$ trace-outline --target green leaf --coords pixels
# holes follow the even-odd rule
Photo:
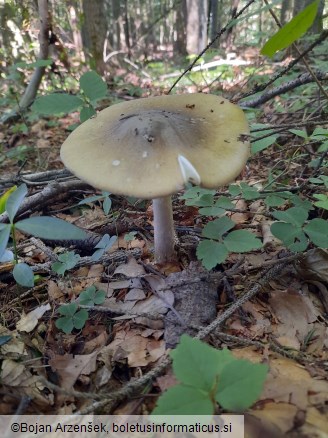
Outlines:
[[[5,263],[10,262],[14,260],[14,256],[13,252],[9,250],[5,250],[3,254],[0,257],[0,263]]]
[[[77,303],[70,303],[70,304],[62,306],[58,309],[59,313],[64,316],[60,318],[56,321],[56,327],[62,330],[67,334],[72,332],[73,328],[79,329],[83,328],[88,317],[88,312],[84,309],[77,311],[78,307]]]
[[[188,387],[183,385],[177,385],[169,388],[165,393],[163,393],[158,400],[156,408],[152,411],[152,415],[203,415],[214,414],[214,407],[209,395],[195,388]]]
[[[279,196],[275,195],[268,195],[264,200],[265,204],[269,207],[278,207],[284,204],[285,200],[285,199]]]
[[[257,188],[256,187],[252,187],[247,184],[243,182],[239,184],[241,185],[240,186],[242,191],[242,196],[243,196],[245,200],[252,200],[260,198],[261,195],[259,193]]]
[[[313,197],[319,200],[315,202],[314,201],[314,205],[320,208],[322,208],[328,210],[328,196],[324,194],[314,194]]]
[[[14,219],[15,216],[23,201],[27,194],[28,193],[26,184],[23,184],[20,186],[12,193],[10,195],[7,199],[6,204],[6,211],[7,211],[10,222],[13,223]]]
[[[261,240],[257,238],[254,234],[246,230],[237,230],[229,233],[225,238],[223,242],[228,251],[240,253],[247,252],[252,250],[261,248],[262,244]]]
[[[223,263],[226,259],[228,255],[228,252],[225,246],[221,243],[210,240],[204,240],[199,243],[197,247],[197,251],[196,252],[198,260],[201,260],[203,265],[206,269],[210,270],[220,263]]]
[[[24,263],[19,263],[14,266],[13,272],[13,276],[16,282],[20,285],[26,287],[34,287],[34,274],[30,266]]]
[[[324,141],[326,142],[323,142],[320,146],[318,150],[319,154],[321,152],[326,152],[328,149],[328,141]]]
[[[96,287],[94,286],[90,286],[79,295],[79,301],[81,305],[92,306],[96,304],[101,304],[105,301],[106,293],[103,291],[97,291]]]
[[[78,205],[82,205],[92,203],[96,201],[99,201],[104,199],[104,196],[102,195],[96,195],[94,196],[89,197],[82,199],[84,200],[79,201]]]
[[[214,205],[216,207],[220,207],[226,209],[236,208],[235,207],[235,205],[231,202],[229,198],[225,196],[222,196],[218,198]]]
[[[3,224],[7,226],[1,230],[0,233],[0,260],[2,259],[6,251],[6,248],[8,243],[11,230],[11,225],[9,224]]]
[[[80,86],[84,93],[90,101],[94,101],[106,97],[107,91],[107,85],[105,81],[94,71],[90,71],[83,74],[80,79]]]
[[[220,218],[210,222],[203,228],[202,235],[205,237],[213,239],[220,239],[223,235],[224,234],[231,229],[234,228],[235,224],[233,221],[226,216]]]
[[[290,201],[291,202],[292,202],[294,206],[302,209],[308,212],[313,209],[313,205],[312,204],[309,200],[305,199],[303,199],[298,195],[293,194],[289,197]]]
[[[110,211],[112,206],[112,202],[111,198],[107,197],[106,196],[103,202],[103,208],[105,215],[108,215]]]
[[[316,0],[313,2],[302,11],[298,14],[289,22],[285,25],[269,39],[261,50],[261,54],[271,57],[278,51],[283,49],[289,46],[304,34],[311,26],[317,14],[318,5],[320,0]]]
[[[84,309],[81,309],[75,314],[73,318],[73,322],[74,328],[79,329],[83,328],[89,316],[88,311]]]
[[[97,261],[102,257],[104,253],[110,249],[116,241],[117,240],[117,236],[113,236],[109,237],[109,235],[105,234],[95,247],[97,249],[93,254],[91,257],[92,262],[93,261]]]
[[[200,194],[199,196],[191,198],[186,200],[185,204],[187,205],[205,207],[212,206],[214,201],[214,197],[213,194]]]
[[[308,137],[308,134],[305,132],[307,131],[295,129],[290,129],[289,131],[294,134],[305,139],[309,138]]]
[[[185,385],[197,388],[206,392],[210,392],[216,384],[218,375],[227,363],[235,359],[229,350],[216,350],[200,340],[194,339],[186,335],[182,335],[177,348],[170,353],[173,360],[173,370],[178,380]]]
[[[17,189],[17,186],[15,185],[6,191],[0,198],[0,214],[4,213],[6,209],[6,204],[7,200],[12,193]]]
[[[241,190],[239,186],[240,185],[235,184],[230,184],[228,190],[231,196],[236,197],[234,196],[238,196],[241,192]]]
[[[312,242],[317,246],[323,248],[328,248],[328,221],[320,218],[317,218],[312,220],[304,227],[305,234],[306,233]]]
[[[296,226],[297,227],[301,227],[304,223],[306,220],[308,216],[308,211],[305,209],[298,207],[292,207],[285,211],[275,211],[272,213],[275,218],[281,221],[287,222]]]
[[[254,364],[246,360],[235,360],[227,365],[222,371],[216,395],[217,402],[226,410],[236,412],[242,412],[249,408],[258,399],[261,394],[268,370],[268,366],[261,364]]]
[[[44,239],[53,240],[83,240],[87,238],[86,232],[72,224],[69,223],[61,219],[50,217],[41,216],[39,217],[32,217],[19,221],[15,224],[16,228],[22,231]]]
[[[258,140],[253,141],[251,145],[251,153],[254,154],[255,154],[267,148],[276,142],[277,137],[276,135],[272,135]]]
[[[85,106],[81,109],[80,114],[80,122],[82,123],[84,122],[93,116],[97,114],[96,110],[91,106],[89,105],[90,106]]]
[[[220,207],[214,206],[210,207],[204,207],[199,209],[199,213],[202,215],[207,216],[218,216],[223,214],[227,211],[226,210]]]
[[[64,93],[56,93],[43,96],[36,99],[31,108],[38,113],[49,115],[55,115],[65,113],[63,114],[69,113],[75,110],[84,105],[84,101],[80,98],[76,96]]]
[[[70,317],[60,317],[55,323],[56,327],[64,332],[64,333],[69,334],[71,333],[74,327],[72,318]]]
[[[76,266],[80,259],[80,255],[74,253],[76,252],[72,251],[69,251],[58,256],[58,261],[54,262],[51,267],[52,267],[52,270],[56,272],[60,275],[64,275],[66,271],[72,269]]]
[[[301,228],[294,225],[290,223],[280,222],[276,222],[271,225],[271,231],[273,235],[283,242],[285,246],[286,246],[295,252],[299,252],[304,251],[307,247],[308,243],[306,237],[303,232]]]
[[[59,307],[58,312],[62,315],[66,316],[73,317],[76,312],[78,308],[78,304],[76,303],[71,303],[69,304],[63,305]]]

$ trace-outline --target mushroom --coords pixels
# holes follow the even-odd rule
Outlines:
[[[72,132],[61,147],[61,158],[66,167],[79,177],[95,187],[116,194],[153,200],[155,261],[161,263],[174,260],[175,256],[174,241],[174,228],[171,195],[183,189],[188,182],[207,188],[216,188],[230,182],[241,172],[249,156],[249,127],[243,111],[237,106],[225,99],[215,95],[197,93],[182,95],[172,95],[146,98],[115,104],[101,111],[95,116],[85,122]]]

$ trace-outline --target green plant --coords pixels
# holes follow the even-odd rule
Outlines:
[[[72,269],[76,266],[80,259],[80,256],[73,251],[69,251],[59,255],[57,261],[53,263],[51,267],[53,271],[60,275],[64,275],[66,271]]]
[[[89,316],[87,310],[83,309],[78,310],[78,303],[69,303],[71,304],[66,304],[59,307],[58,311],[62,316],[57,320],[55,324],[57,328],[62,330],[63,332],[67,334],[71,333],[74,329],[82,329],[84,326]]]
[[[208,190],[195,186],[185,192],[181,197],[187,205],[199,206],[199,213],[206,216],[222,216],[210,222],[203,228],[202,233],[203,240],[198,244],[197,251],[197,256],[205,268],[210,270],[220,263],[224,263],[230,252],[247,252],[251,250],[261,248],[262,242],[252,233],[246,230],[239,230],[231,231],[235,226],[234,222],[224,215],[227,209],[232,209],[235,207],[228,197],[224,196],[215,199],[215,190]],[[229,188],[229,192],[234,196],[241,194],[247,199],[256,199],[260,196],[256,188],[251,187],[241,182],[240,186],[232,185]]]
[[[34,277],[32,269],[26,263],[18,263],[18,254],[15,233],[16,228],[25,233],[31,234],[37,237],[56,240],[61,239],[85,239],[87,236],[83,230],[75,226],[60,219],[51,217],[31,217],[23,220],[15,221],[15,217],[28,192],[26,184],[23,184],[16,189],[13,188],[11,193],[5,192],[3,200],[5,203],[5,211],[8,213],[9,223],[0,223],[0,262],[4,262],[9,258],[14,259],[15,263],[13,274],[16,281],[21,285],[27,287],[33,287],[34,283]],[[7,248],[10,237],[12,238],[13,248],[13,252],[8,251]]]
[[[106,191],[102,191],[102,195],[97,195],[90,197],[88,197],[82,200],[78,203],[78,205],[82,205],[91,203],[99,201],[100,203],[102,200],[102,207],[105,214],[108,215],[111,209],[112,205],[112,201],[110,197],[110,193]]]
[[[81,305],[90,306],[98,305],[103,303],[105,299],[106,295],[106,292],[99,290],[93,285],[88,287],[79,295],[79,301]]]
[[[202,235],[205,239],[198,244],[197,251],[197,256],[199,260],[201,260],[205,268],[210,270],[220,263],[224,263],[230,252],[247,252],[251,250],[262,248],[262,242],[250,232],[246,230],[237,230],[229,232],[236,225],[229,217],[224,216],[206,224],[202,231]]]
[[[63,332],[67,334],[71,333],[74,329],[82,329],[89,317],[89,313],[86,309],[82,309],[78,310],[79,305],[92,306],[103,303],[105,299],[106,295],[105,291],[99,290],[93,285],[82,291],[79,297],[79,304],[75,303],[66,304],[59,307],[58,311],[61,316],[56,322],[55,324],[57,328],[62,330]]]
[[[116,236],[111,236],[111,237],[107,234],[105,234],[95,247],[96,250],[91,257],[92,262],[93,261],[97,261],[102,257],[104,253],[110,249],[113,245],[116,242],[117,238]]]
[[[259,397],[269,368],[262,364],[254,364],[246,360],[235,358],[228,349],[217,350],[200,341],[183,334],[180,343],[177,348],[170,353],[173,360],[173,372],[180,383],[170,388],[158,398],[157,407],[153,410],[152,415],[203,415],[214,414],[217,404],[226,411],[237,412],[242,412],[249,408]]]
[[[80,110],[80,121],[83,122],[96,114],[95,106],[96,106],[98,100],[105,98],[107,95],[107,85],[103,79],[94,71],[89,71],[82,75],[79,82],[81,91],[78,96],[66,93],[55,93],[39,97],[35,101],[32,106],[33,111],[42,114],[55,115],[72,112],[73,111]]]
[[[275,218],[279,220],[271,225],[271,231],[273,235],[283,242],[286,247],[295,252],[302,252],[308,247],[309,241],[318,247],[327,248],[328,246],[328,223],[326,220],[319,218],[308,220],[308,210],[301,207],[292,207],[284,211],[275,211],[272,213]]]

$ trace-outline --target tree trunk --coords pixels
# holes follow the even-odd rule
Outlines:
[[[82,38],[84,47],[88,58],[92,68],[94,68],[99,74],[103,74],[105,70],[105,63],[103,57],[103,52],[107,29],[105,4],[103,0],[82,0],[84,18]]]
[[[187,39],[187,52],[190,54],[196,54],[202,51],[206,47],[207,41],[207,0],[186,0],[187,18],[187,31],[186,35]]]
[[[226,42],[226,46],[229,50],[231,48],[234,42],[234,27],[236,26],[233,26],[229,28],[227,32]],[[234,19],[238,9],[239,3],[240,0],[233,0],[230,15],[232,20]]]
[[[210,0],[210,38],[212,42],[215,38],[218,32],[220,31],[221,25],[219,17],[219,4],[218,0]],[[219,47],[219,40],[217,39],[212,47]]]
[[[20,114],[26,110],[33,102],[35,98],[43,76],[45,71],[45,67],[36,67],[36,68],[26,89],[22,97],[19,102],[18,107],[14,109],[11,113],[5,115],[1,118],[1,122],[7,123],[12,120],[18,118]],[[40,48],[38,58],[38,60],[44,60],[48,59],[49,47],[49,31],[50,29],[48,0],[38,0],[38,8],[40,23],[39,42]]]
[[[181,0],[177,7],[175,18],[175,25],[174,48],[174,52],[179,55],[185,56],[187,54],[186,43],[186,21],[187,13],[186,4],[186,0]]]
[[[282,3],[280,13],[280,23],[283,25],[287,23],[291,18],[291,14],[292,10],[291,5],[291,0],[283,0]]]

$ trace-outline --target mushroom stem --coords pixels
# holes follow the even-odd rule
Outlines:
[[[163,263],[175,260],[176,258],[176,254],[174,248],[174,241],[175,235],[174,228],[172,204],[171,196],[164,197],[153,199],[154,230],[155,259],[156,263]]]

